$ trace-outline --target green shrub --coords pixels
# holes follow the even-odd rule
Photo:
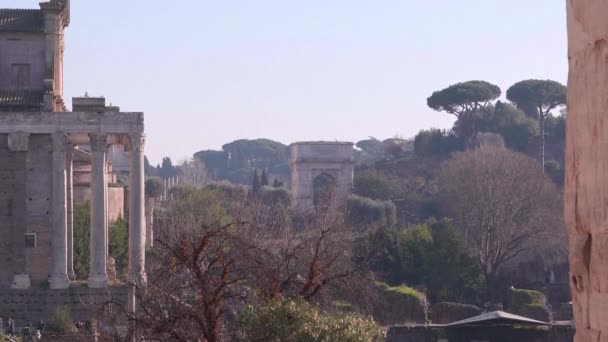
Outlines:
[[[533,290],[519,289],[511,289],[511,298],[509,311],[515,314],[546,322],[550,322],[552,319],[552,314],[547,305],[547,301],[545,295],[541,292]]]
[[[431,312],[432,322],[438,324],[446,324],[451,323],[462,320],[482,314],[482,310],[476,306],[467,304],[456,303],[450,302],[442,302],[434,304],[431,308]]]
[[[272,302],[256,306],[248,306],[240,312],[231,329],[233,341],[264,342],[335,342],[353,342],[384,341],[384,335],[380,327],[372,321],[349,314],[325,314],[307,302],[300,300],[285,300]]]
[[[151,198],[156,198],[160,197],[163,192],[163,185],[161,179],[157,177],[152,177],[154,178],[148,178],[145,183],[145,193],[146,197]]]
[[[209,184],[204,187],[208,190],[214,191],[222,195],[224,198],[232,200],[243,200],[247,195],[248,190],[245,186],[233,184],[229,182],[225,181],[218,182],[214,182]]]
[[[271,187],[265,186],[261,188],[260,197],[263,203],[270,205],[280,205],[289,206],[291,197],[289,192],[287,189],[280,187]]]
[[[412,226],[406,230],[384,229],[371,233],[360,242],[362,249],[369,245],[374,246],[374,257],[370,265],[371,270],[381,279],[390,285],[408,284],[417,287],[421,286],[425,288],[428,295],[432,302],[451,301],[460,301],[464,299],[474,299],[479,290],[483,285],[483,278],[475,258],[471,254],[466,242],[458,232],[445,221],[438,221],[429,226],[425,225]]]
[[[383,283],[377,283],[381,293],[381,304],[376,308],[374,316],[378,321],[384,325],[391,325],[409,323],[413,322],[418,323],[426,323],[428,320],[428,303],[425,295],[419,292],[414,289],[404,285],[391,287]]]
[[[541,321],[546,322],[552,322],[552,314],[547,305],[543,304],[526,304],[521,307],[514,313],[522,316]]]
[[[435,129],[434,128],[427,130],[421,130],[416,136],[414,140],[414,145],[415,155],[423,157],[441,155],[447,155],[454,151],[461,150],[463,149],[463,144],[462,139],[460,139],[453,133],[445,130]]]
[[[521,307],[528,304],[542,304],[542,305],[546,304],[546,297],[542,292],[533,290],[521,289],[511,289],[511,307],[516,308]]]
[[[50,320],[47,326],[48,331],[53,333],[60,334],[68,334],[78,332],[72,320],[69,310],[67,306],[56,306],[54,310]]]
[[[89,266],[90,268],[89,258],[90,238],[89,240],[90,228],[90,216],[89,203],[74,206],[73,221],[74,261],[74,270],[78,279],[86,279],[89,274]]]
[[[128,222],[121,217],[120,217],[110,225],[109,232],[109,254],[115,261],[115,266],[118,279],[126,279],[128,268]]]
[[[354,224],[376,224],[390,227],[396,225],[396,206],[390,201],[381,201],[354,195],[352,195],[347,198],[346,205],[349,218]]]
[[[376,200],[382,200],[384,201],[389,200],[396,196],[397,193],[395,185],[386,177],[378,173],[370,171],[362,171],[364,172],[357,173],[354,178],[354,187],[353,191],[356,195],[369,198]]]

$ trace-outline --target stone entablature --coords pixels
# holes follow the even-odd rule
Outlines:
[[[355,165],[353,143],[349,142],[335,142],[316,141],[312,142],[296,142],[291,145],[291,149],[292,181],[291,185],[292,191],[292,204],[297,210],[306,211],[314,209],[314,183],[316,178],[322,175],[330,177],[335,185],[335,196],[334,200],[338,203],[344,200],[347,195],[351,193],[353,185],[354,165]]]
[[[70,135],[70,142],[80,144],[89,143],[88,133],[102,133],[109,134],[108,141],[113,144],[118,144],[120,141],[117,135],[135,133],[144,131],[144,113],[107,112],[100,113],[94,112],[42,112],[32,113],[26,112],[22,113],[16,112],[0,112],[0,133],[14,133],[49,134],[57,132],[63,132]]]

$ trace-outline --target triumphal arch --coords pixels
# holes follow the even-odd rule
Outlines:
[[[296,142],[291,145],[291,151],[292,179],[291,183],[292,193],[292,202],[295,209],[302,210],[310,210],[315,208],[316,197],[319,193],[318,189],[330,196],[329,200],[340,203],[351,193],[353,185],[354,163],[354,155],[353,142],[338,142],[316,141],[314,142]]]
[[[130,171],[128,184],[129,202],[129,276],[132,281],[145,281],[144,142],[144,117],[142,113],[118,112],[116,107],[105,107],[105,99],[84,97],[73,99],[73,112],[68,112],[64,103],[63,74],[64,32],[70,21],[70,0],[51,0],[40,4],[40,9],[0,9],[0,288],[27,289],[34,283],[48,283],[51,289],[68,289],[73,271],[73,158],[75,151],[86,151],[91,157],[90,273],[86,284],[92,288],[108,287],[108,202],[107,157],[110,146],[117,145],[129,151]]]

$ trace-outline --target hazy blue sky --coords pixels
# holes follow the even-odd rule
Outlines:
[[[72,21],[66,37],[65,80],[67,98],[84,94],[101,95],[124,111],[142,111],[146,112],[147,154],[154,164],[164,155],[180,160],[201,149],[217,149],[233,139],[265,137],[288,143],[299,140],[358,140],[371,136],[382,139],[394,136],[411,137],[424,127],[451,127],[452,117],[426,108],[426,99],[433,91],[460,81],[483,79],[497,84],[505,91],[513,82],[529,78],[549,78],[565,82],[567,74],[565,3],[558,0],[255,0],[98,0],[72,0]],[[0,7],[35,7],[38,1],[24,0],[0,0]]]

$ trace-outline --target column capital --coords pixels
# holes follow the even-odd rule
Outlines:
[[[67,145],[68,141],[67,136],[65,133],[61,132],[56,132],[51,135],[52,137],[52,148],[53,152],[66,152],[67,150]]]
[[[105,152],[107,148],[107,135],[102,133],[91,133],[89,134],[91,150],[93,152]]]
[[[131,151],[135,151],[144,152],[144,150],[146,135],[143,133],[132,133],[129,135],[130,143],[130,147]]]

